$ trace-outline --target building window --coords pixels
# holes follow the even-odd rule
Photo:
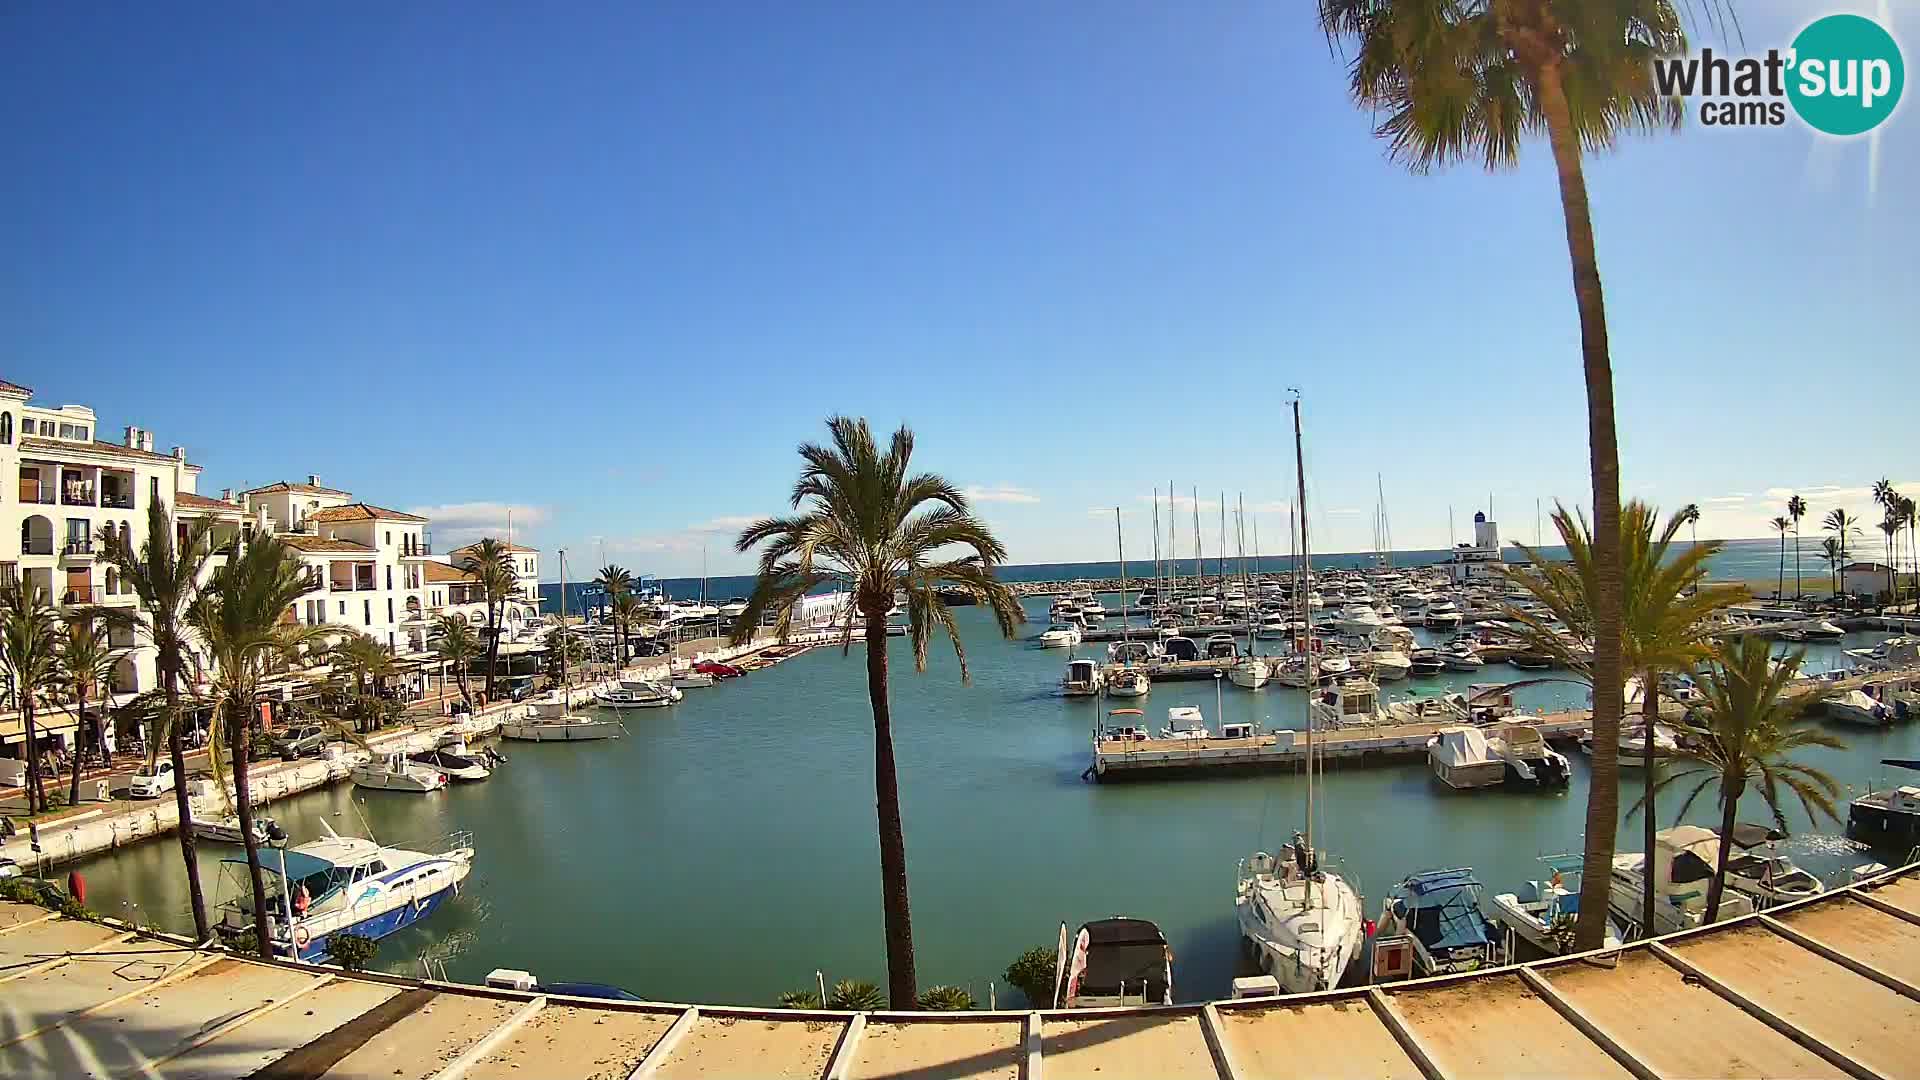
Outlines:
[[[150,500],[157,503],[160,499],[159,477],[150,477]]]
[[[343,619],[346,615],[346,603],[343,599],[338,602],[338,613]]]
[[[391,530],[389,530],[384,533],[385,538],[384,543],[389,546],[392,544]]]
[[[13,440],[13,419],[11,413],[0,413],[0,444],[11,444]]]
[[[365,625],[371,626],[371,603],[370,599],[363,599],[363,620]]]
[[[389,590],[393,589],[392,578],[392,567],[388,565],[385,569],[385,587]]]
[[[387,611],[387,617],[386,621],[390,623],[394,622],[394,609],[393,600],[390,596],[386,601]]]

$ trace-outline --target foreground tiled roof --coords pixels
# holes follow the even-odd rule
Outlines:
[[[25,395],[30,396],[32,392],[30,389],[4,380],[0,380],[0,391]]]
[[[280,533],[277,538],[289,546],[305,552],[345,552],[371,554],[376,553],[374,548],[353,541],[321,537],[309,534]]]
[[[321,523],[335,523],[381,519],[427,523],[427,518],[363,503],[354,503],[343,506],[323,509],[308,515],[308,520]]]
[[[272,484],[248,490],[243,493],[249,495],[266,493],[285,492],[349,496],[349,492],[314,485],[282,482]]]
[[[424,576],[426,581],[440,583],[471,581],[477,580],[465,570],[447,564],[434,561],[428,561],[422,564],[425,569]]]
[[[859,1013],[573,998],[254,960],[195,949],[184,939],[142,936],[123,924],[79,923],[30,905],[0,902],[0,1012],[10,1020],[0,1051],[0,1076],[30,1080],[81,1076],[558,1078],[587,1077],[1205,1078],[1328,1077],[1360,1078],[1914,1076],[1920,1049],[1920,885],[1911,868],[1891,878],[1707,928],[1599,953],[1456,976],[1301,996],[1088,1011]]]
[[[18,443],[23,452],[31,450],[50,452],[86,452],[146,461],[172,463],[177,460],[170,455],[135,449],[116,443],[101,441],[81,442],[32,436],[22,436]],[[187,466],[198,471],[198,466]]]

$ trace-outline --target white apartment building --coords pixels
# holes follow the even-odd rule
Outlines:
[[[238,505],[245,510],[244,527],[276,538],[298,551],[320,589],[296,604],[295,616],[306,625],[341,625],[369,635],[399,656],[426,653],[429,621],[426,605],[424,565],[432,560],[427,518],[356,501],[349,492],[322,486],[318,475],[309,475],[305,483],[282,482],[242,492]]]
[[[470,544],[447,553],[447,562],[427,566],[427,609],[431,615],[452,614],[465,618],[474,627],[486,626],[486,607],[479,586],[464,569],[477,544]],[[517,598],[506,605],[501,617],[507,639],[515,639],[541,625],[538,567],[539,553],[537,549],[501,541],[512,558],[518,582]]]
[[[80,404],[51,407],[33,404],[30,389],[0,380],[0,476],[9,481],[0,487],[0,573],[21,580],[59,608],[91,604],[134,607],[138,600],[113,570],[100,563],[100,533],[110,528],[136,550],[146,539],[149,503],[157,501],[171,514],[178,497],[195,493],[201,469],[187,462],[184,447],[155,453],[152,432],[128,426],[119,442],[100,441],[95,412]],[[111,641],[121,652],[109,689],[108,707],[120,705],[155,684],[154,650],[131,633],[115,632]],[[0,704],[0,757],[21,757],[24,732],[15,702]],[[70,742],[76,720],[69,712],[46,712],[35,725],[59,742]]]

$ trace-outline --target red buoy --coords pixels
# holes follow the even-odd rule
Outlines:
[[[68,892],[76,903],[84,905],[86,901],[86,884],[83,876],[78,870],[70,872],[68,880]]]

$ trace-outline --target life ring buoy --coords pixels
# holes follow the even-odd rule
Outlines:
[[[311,939],[309,932],[304,926],[296,926],[293,933],[293,941],[297,949],[304,949],[310,943]]]

